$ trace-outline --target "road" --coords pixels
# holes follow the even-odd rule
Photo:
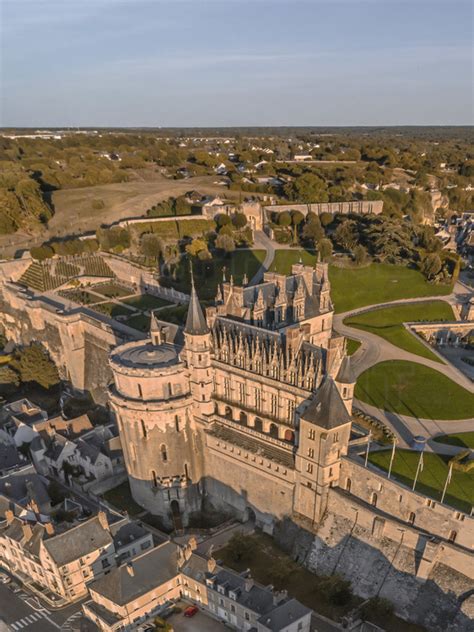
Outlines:
[[[269,270],[271,265],[272,265],[275,254],[275,243],[262,231],[256,231],[254,241],[254,249],[262,249],[266,250],[266,256],[260,267],[250,281],[249,285],[255,285],[259,283],[263,280],[264,273]]]
[[[7,585],[0,584],[0,613],[6,623],[13,632],[53,632],[57,630],[64,632],[70,632],[82,619],[82,610],[80,602],[59,610],[52,611],[36,597],[11,583]]]

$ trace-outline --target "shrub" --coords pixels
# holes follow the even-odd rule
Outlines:
[[[327,599],[331,604],[339,606],[347,604],[350,600],[352,596],[350,582],[338,575],[334,575],[324,578],[322,581],[320,587],[323,593],[325,593]]]
[[[95,210],[100,210],[104,208],[105,208],[105,204],[103,200],[101,199],[96,199],[92,201],[92,208]]]
[[[30,253],[33,259],[40,261],[53,257],[55,253],[54,252],[53,248],[47,245],[43,245],[38,247],[34,247],[30,249]]]
[[[394,608],[392,603],[387,599],[380,597],[373,597],[362,605],[359,612],[360,616],[363,620],[367,620],[375,622],[382,621],[393,614]]]

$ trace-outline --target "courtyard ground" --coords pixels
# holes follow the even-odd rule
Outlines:
[[[225,624],[212,618],[207,614],[201,611],[199,611],[196,615],[191,618],[185,617],[182,612],[173,615],[167,619],[167,623],[172,624],[174,632],[222,632],[229,629]],[[189,604],[181,602],[177,604],[183,609]]]
[[[383,410],[409,416],[425,419],[453,420],[470,418],[474,409],[474,395],[441,373],[423,365],[402,360],[394,360],[379,363],[363,372],[358,378],[355,390],[355,397],[360,400]]]
[[[142,507],[136,503],[132,497],[128,480],[103,494],[104,499],[120,511],[127,511],[129,515],[133,516],[141,513],[144,511]]]
[[[376,309],[372,311],[354,315],[344,319],[344,325],[357,328],[378,335],[394,345],[414,354],[442,363],[441,359],[427,348],[416,336],[404,327],[404,322],[454,320],[452,308],[445,300],[420,303],[413,303],[391,307]]]
[[[448,462],[450,457],[433,453],[425,452],[423,456],[423,470],[420,472],[415,490],[439,501],[447,478],[449,466]],[[444,502],[469,514],[474,503],[474,471],[464,472],[453,469],[451,481],[448,486]],[[397,480],[411,488],[415,477],[420,457],[420,452],[401,449],[397,449],[392,467],[392,478]],[[391,455],[391,450],[382,451],[369,453],[369,462],[388,472]]]

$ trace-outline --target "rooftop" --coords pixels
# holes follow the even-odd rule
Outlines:
[[[179,356],[175,346],[167,343],[156,346],[152,345],[150,341],[125,346],[122,350],[118,349],[113,358],[121,364],[133,368],[152,368],[169,367],[179,362]]]

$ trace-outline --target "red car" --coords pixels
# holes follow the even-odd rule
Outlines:
[[[184,616],[187,617],[192,617],[197,614],[197,613],[199,610],[197,606],[193,605],[188,607],[184,610]]]

